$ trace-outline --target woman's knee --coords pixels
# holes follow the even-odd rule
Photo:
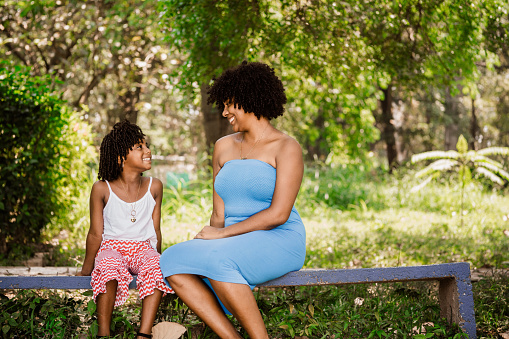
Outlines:
[[[166,280],[174,290],[177,289],[185,287],[194,279],[199,279],[197,276],[189,274],[174,274],[176,275],[172,275],[165,278]]]
[[[167,277],[166,276],[166,280],[174,289],[177,288],[181,287],[185,284],[184,283],[180,277],[178,276],[180,275],[172,275]]]

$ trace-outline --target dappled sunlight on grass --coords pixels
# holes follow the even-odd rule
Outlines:
[[[509,237],[503,233],[509,229],[509,197],[500,191],[484,188],[477,183],[466,187],[463,227],[460,218],[460,191],[452,178],[444,178],[415,192],[410,191],[419,183],[411,172],[389,175],[377,172],[363,172],[355,168],[344,167],[340,169],[326,169],[320,172],[307,171],[296,205],[307,228],[307,252],[305,268],[348,268],[405,266],[464,261],[470,262],[473,267],[506,267],[509,260]],[[408,284],[378,284],[335,287],[304,287],[295,289],[261,290],[257,295],[259,305],[272,337],[282,338],[289,335],[308,335],[312,337],[363,337],[383,335],[413,336],[426,324],[432,324],[429,330],[444,337],[452,337],[461,331],[451,328],[440,320],[435,284]],[[209,221],[212,205],[211,179],[203,178],[175,188],[166,188],[163,199],[161,228],[163,239],[162,250],[172,245],[190,239]],[[48,241],[58,242],[52,263],[66,265],[81,265],[85,251],[85,239],[88,228],[88,194],[84,194],[71,215],[58,218],[60,225],[53,224],[46,232]],[[496,312],[507,315],[507,286],[490,281],[484,285],[474,284],[478,332],[496,336],[498,328],[507,329],[504,320],[495,316]],[[166,298],[162,305],[164,319],[186,324],[190,331],[211,331],[192,317],[180,300]],[[123,324],[132,312],[132,307],[119,308],[119,327]],[[59,230],[66,230],[68,237],[58,238]],[[90,317],[87,326],[93,323]]]
[[[303,218],[307,231],[307,252],[305,267],[342,268],[395,266],[405,266],[464,261],[471,262],[473,267],[498,266],[509,259],[509,240],[503,231],[509,228],[509,198],[496,191],[491,192],[478,185],[473,184],[467,187],[465,199],[464,223],[461,227],[459,188],[446,180],[428,185],[418,192],[410,192],[417,182],[410,173],[399,178],[387,177],[370,180],[358,173],[353,177],[356,181],[344,186],[340,182],[334,183],[339,187],[343,187],[343,191],[329,191],[328,200],[320,199],[321,187],[328,187],[330,182],[346,176],[327,173],[318,174],[309,172],[296,205]],[[201,192],[210,193],[210,187],[203,184],[199,190],[186,189],[174,190],[165,193],[162,228],[164,248],[176,243],[191,239],[209,220],[212,200]],[[331,202],[335,197],[334,193],[353,199],[350,203],[342,198],[337,200],[339,205]],[[361,194],[345,192],[350,189],[360,189]]]
[[[436,212],[426,212],[411,210],[407,208],[391,209],[367,212],[350,211],[344,212],[335,220],[306,220],[308,252],[305,267],[349,268],[353,267],[405,266],[462,261],[470,261],[474,266],[499,265],[504,261],[509,260],[508,238],[502,232],[507,225],[499,215],[499,223],[496,216],[490,216],[473,211],[467,216],[464,226],[460,228],[459,217]]]
[[[385,174],[358,171],[349,167],[337,170],[343,173],[334,173],[329,169],[324,172],[307,171],[306,175],[296,206],[304,221],[307,231],[307,250],[306,267],[341,268],[421,265],[428,264],[461,261],[471,262],[473,267],[490,266],[501,266],[503,262],[509,261],[509,239],[503,232],[509,229],[509,197],[497,191],[488,190],[476,183],[466,187],[464,221],[462,228],[459,212],[459,187],[446,178],[437,183],[432,183],[417,192],[411,192],[411,188],[418,184],[411,172],[389,176]],[[211,181],[206,175],[200,180],[191,181],[188,185],[165,189],[163,201],[161,227],[163,239],[163,250],[173,244],[192,239],[202,227],[208,224],[212,207]],[[57,239],[61,250],[57,261],[65,266],[65,253],[69,253],[71,265],[84,254],[85,239],[88,228],[88,200],[84,193],[82,201],[71,218],[59,218],[61,223],[70,222],[60,225],[70,234],[67,239]],[[46,233],[54,237],[57,233],[53,225]],[[328,199],[324,199],[324,192],[328,192]],[[330,186],[338,189],[326,191]]]

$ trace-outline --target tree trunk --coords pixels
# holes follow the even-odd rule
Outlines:
[[[460,119],[459,104],[458,98],[454,97],[450,94],[450,89],[448,86],[445,90],[445,113],[444,111],[445,123],[444,148],[447,152],[447,150],[455,150],[456,146],[459,136],[459,123]]]
[[[381,107],[382,113],[380,118],[381,134],[381,139],[385,142],[388,162],[389,173],[392,173],[392,171],[397,165],[397,159],[396,140],[395,136],[396,130],[393,124],[392,103],[391,83],[386,89],[382,89],[384,94],[384,98],[381,102]]]
[[[324,111],[321,106],[318,110],[318,116],[314,120],[313,124],[320,132],[318,138],[312,143],[308,138],[306,147],[307,151],[307,158],[312,161],[313,160],[324,160],[329,152],[327,147],[322,146],[322,142],[326,139],[324,138],[325,132],[325,124]]]
[[[471,119],[471,125],[470,127],[472,140],[471,142],[471,146],[470,146],[472,150],[477,150],[477,144],[476,142],[479,128],[476,113],[475,99],[471,99],[471,110],[472,114]]]
[[[138,112],[136,105],[139,101],[141,93],[141,85],[136,85],[134,90],[129,89],[124,94],[118,96],[118,100],[119,104],[116,108],[107,112],[108,117],[108,130],[117,122],[122,121],[125,119],[134,124],[137,124]],[[125,86],[130,86],[135,84],[140,84],[142,80],[142,75],[140,74],[135,76],[130,83],[126,83]]]
[[[428,91],[426,91],[423,101],[422,105],[424,105],[424,110],[426,125],[428,128],[429,133],[425,136],[423,136],[423,141],[424,151],[432,151],[434,148],[433,142],[435,139],[434,127],[432,126],[433,118],[433,108],[435,100],[434,95],[434,89],[430,86]]]
[[[201,95],[201,110],[203,118],[203,124],[205,133],[206,141],[206,146],[207,150],[210,154],[216,141],[220,138],[228,134],[232,133],[231,127],[227,120],[221,114],[216,107],[210,104],[207,104],[207,97],[208,99],[207,90],[207,85],[203,83],[200,87]]]

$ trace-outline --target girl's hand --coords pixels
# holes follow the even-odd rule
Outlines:
[[[193,238],[196,239],[201,239],[208,240],[225,238],[226,236],[225,231],[224,233],[225,228],[219,228],[210,226],[206,226]]]
[[[90,276],[91,274],[92,273],[85,274],[87,273],[82,271],[84,270],[82,270],[78,272],[77,271],[76,276]]]

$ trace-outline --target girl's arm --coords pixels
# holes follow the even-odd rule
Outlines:
[[[294,139],[287,137],[282,143],[276,156],[276,183],[271,205],[270,207],[257,213],[243,221],[225,228],[218,229],[211,227],[204,227],[195,238],[202,239],[211,239],[224,238],[242,234],[258,230],[269,230],[285,223],[289,217],[302,182],[304,166],[302,155],[302,151],[299,144]],[[222,210],[224,215],[224,204],[222,204]]]
[[[95,257],[101,244],[104,224],[103,211],[105,204],[105,191],[108,190],[105,182],[97,181],[92,188],[90,198],[90,227],[86,241],[86,251],[85,258],[81,272],[77,275],[87,276],[91,274],[93,270]]]
[[[157,251],[161,254],[162,238],[160,227],[161,215],[161,209],[163,193],[163,185],[161,181],[157,178],[153,178],[152,187],[152,191],[154,199],[156,202],[152,216],[154,227],[156,233],[157,239]]]

